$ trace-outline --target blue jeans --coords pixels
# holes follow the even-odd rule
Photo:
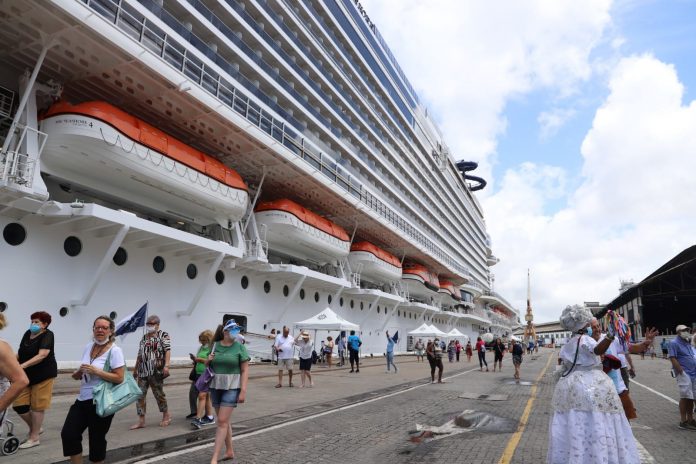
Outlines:
[[[387,367],[387,371],[391,370],[390,369],[390,365],[394,367],[395,372],[399,372],[395,364],[394,363],[394,356],[393,352],[388,352],[386,353]]]

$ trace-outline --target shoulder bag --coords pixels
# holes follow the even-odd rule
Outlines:
[[[135,402],[142,396],[142,392],[136,381],[124,365],[124,379],[122,383],[116,384],[102,379],[100,383],[93,388],[93,401],[96,406],[96,412],[98,416],[103,417],[111,416],[120,410]],[[110,350],[104,366],[104,371],[111,372],[110,360],[111,356],[111,350]]]
[[[210,384],[215,375],[215,373],[210,364],[206,368],[204,372],[200,375],[196,381],[195,386],[198,391],[204,393],[209,391]],[[210,353],[214,353],[216,345],[214,343]]]

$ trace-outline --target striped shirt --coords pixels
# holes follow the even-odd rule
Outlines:
[[[170,351],[170,338],[168,333],[161,330],[159,330],[151,334],[146,334],[142,339],[139,344],[137,377],[145,377],[162,373],[165,363],[165,353]]]

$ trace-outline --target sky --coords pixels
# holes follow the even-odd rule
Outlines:
[[[385,39],[430,114],[434,115],[455,158],[479,161],[478,173],[489,181],[488,187],[477,195],[483,205],[495,255],[502,260],[493,268],[495,289],[523,313],[526,307],[527,268],[531,273],[532,304],[536,322],[557,320],[564,306],[589,301],[607,303],[617,296],[621,280],[640,281],[686,247],[696,244],[696,39],[696,0],[540,0],[483,2],[479,0],[360,0],[370,18]]]

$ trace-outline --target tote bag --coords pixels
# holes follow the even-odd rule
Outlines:
[[[211,381],[215,375],[215,373],[210,365],[208,365],[203,373],[198,378],[195,383],[196,389],[200,392],[205,393],[209,391]],[[214,353],[216,344],[214,343],[210,353]]]
[[[124,365],[125,372],[123,383],[116,384],[103,380],[93,388],[93,401],[96,406],[96,412],[99,417],[106,417],[112,415],[118,411],[135,402],[142,396],[142,392],[136,381]],[[110,360],[111,356],[111,350],[110,350],[104,366],[104,371],[111,372]]]

